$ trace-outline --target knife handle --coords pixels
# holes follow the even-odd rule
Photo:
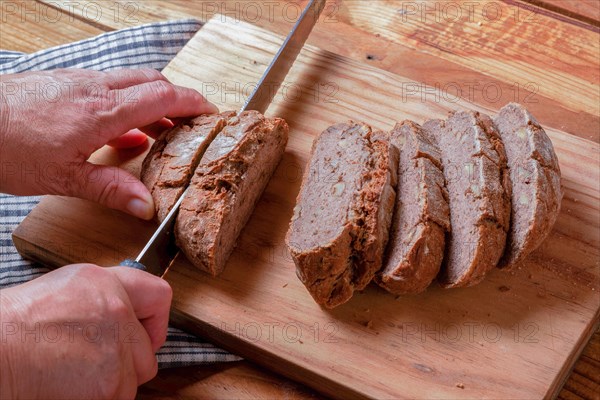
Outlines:
[[[144,271],[146,271],[146,267],[142,264],[134,260],[130,259],[127,259],[123,261],[118,265],[121,266],[128,267],[138,269]]]

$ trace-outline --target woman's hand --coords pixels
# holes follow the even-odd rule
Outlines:
[[[27,283],[0,291],[0,316],[1,332],[0,373],[2,380],[0,387],[0,398],[61,398],[93,399],[98,398],[134,398],[138,386],[153,378],[157,372],[156,350],[165,342],[172,291],[167,282],[146,272],[124,267],[102,268],[88,263],[66,266]]]
[[[35,72],[0,76],[0,192],[18,195],[53,194],[85,198],[145,219],[151,219],[154,213],[153,201],[147,189],[137,178],[120,168],[90,164],[87,160],[93,152],[106,144],[118,146],[133,146],[146,140],[141,131],[153,136],[172,124],[166,118],[186,117],[217,112],[217,108],[195,90],[172,85],[159,71],[148,69],[101,72],[87,70],[66,69],[46,72]]]

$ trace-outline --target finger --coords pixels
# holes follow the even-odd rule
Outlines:
[[[168,324],[168,315],[170,307],[171,293],[170,287],[164,280],[139,270],[121,267],[106,268],[119,281],[127,296],[132,314],[129,322],[120,326],[120,337],[124,344],[130,346],[135,373],[137,377],[137,386],[150,380],[156,375],[158,368],[157,360],[155,354],[158,349],[165,339],[155,348],[153,342],[153,333],[149,331],[141,320],[142,316],[147,314],[153,308],[151,312],[161,316],[165,314],[165,324]],[[160,301],[153,300],[152,295],[162,297]],[[151,291],[149,296],[145,291]],[[165,325],[165,337],[167,328]]]
[[[148,273],[131,268],[123,267],[115,267],[108,269],[116,275],[123,285],[129,297],[135,313],[148,334],[152,344],[152,349],[156,352],[164,343],[166,339],[170,307],[172,296],[172,290],[168,283],[164,280]]]
[[[156,81],[118,90],[111,91],[110,95],[112,108],[108,113],[103,114],[105,131],[101,132],[109,140],[116,138],[118,134],[138,127],[150,125],[164,117],[171,118],[196,116],[202,114],[219,112],[217,107],[208,101],[199,93],[195,90],[178,86],[162,81]]]
[[[140,69],[119,69],[106,72],[104,78],[106,83],[110,89],[123,89],[129,87],[138,85],[149,82],[160,81],[168,82],[167,78],[160,72],[154,69],[148,68],[144,68]]]
[[[91,200],[108,207],[126,212],[139,218],[149,220],[154,216],[154,205],[152,197],[145,185],[127,171],[116,167],[93,164],[86,162],[80,168],[80,172],[74,174],[73,181],[66,193],[61,193],[66,195]]]
[[[146,134],[140,130],[133,129],[117,138],[110,141],[107,144],[112,147],[119,149],[127,149],[137,147],[147,142],[148,138]]]
[[[162,119],[152,124],[137,129],[133,129],[117,138],[110,141],[107,144],[112,147],[119,149],[123,149],[136,147],[145,144],[147,140],[147,135],[155,139],[166,130],[173,127],[173,122],[163,117]]]
[[[143,132],[149,136],[155,139],[159,137],[165,130],[173,127],[175,123],[166,118],[162,118],[162,119],[156,122],[146,126],[138,128]]]
[[[133,363],[137,379],[138,386],[149,381],[156,376],[158,369],[158,364],[155,354],[157,350],[154,349],[151,339],[146,329],[141,322],[137,320],[125,328],[122,333],[123,340],[127,341],[131,344],[131,348],[133,359]]]
[[[130,318],[117,325],[118,330],[115,334],[121,342],[123,349],[128,351],[123,351],[120,360],[121,378],[114,398],[134,398],[136,388],[140,385],[150,380],[156,375],[158,368],[157,360],[151,343],[150,338],[142,324],[141,324],[132,313]]]

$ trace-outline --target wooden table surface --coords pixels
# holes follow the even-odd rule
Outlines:
[[[331,0],[324,23],[318,25],[308,43],[393,72],[402,71],[404,75],[432,85],[451,85],[457,82],[477,81],[482,79],[500,90],[500,99],[484,90],[476,90],[463,94],[471,101],[482,104],[522,99],[533,94],[544,101],[527,105],[543,123],[596,142],[600,142],[600,2],[596,0],[508,0],[478,4],[458,1],[434,2]],[[289,32],[298,11],[306,4],[306,0],[276,2],[243,0],[200,1],[176,0],[167,2],[157,0],[133,1],[125,0],[97,2],[85,0],[74,1],[38,0],[16,1],[0,0],[0,48],[28,52],[78,40],[113,30],[161,20],[193,17],[206,22],[216,12],[225,13],[283,34]],[[246,361],[233,363],[162,370],[155,379],[140,388],[139,398],[230,398],[234,387],[236,394],[245,393],[247,398],[306,398],[321,397],[308,389]],[[580,357],[559,395],[561,399],[600,399],[600,332],[596,332]],[[456,23],[456,4],[463,18],[474,18],[477,33],[471,27]],[[553,117],[554,106],[574,117],[566,120]],[[431,67],[439,71],[441,65],[449,72],[444,76],[428,76]],[[407,16],[401,25],[392,23],[398,14]]]

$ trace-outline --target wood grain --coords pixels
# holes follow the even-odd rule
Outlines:
[[[259,366],[246,361],[224,363],[213,365],[196,366],[161,370],[155,379],[142,386],[138,392],[137,399],[179,399],[183,398],[224,399],[294,399],[301,400],[322,398],[322,396],[299,384],[294,383]]]
[[[600,367],[600,331],[596,331],[590,342],[585,348],[576,364],[572,373],[557,397],[562,400],[575,399],[600,399],[600,383],[598,378]]]
[[[495,76],[507,81],[523,85],[533,85],[540,94],[557,99],[562,97],[569,107],[587,112],[593,115],[600,115],[600,71],[596,69],[599,44],[596,32],[585,28],[563,23],[549,16],[540,14],[501,2],[494,3],[493,9],[486,10],[483,3],[471,10],[465,1],[440,2],[429,15],[426,11],[428,6],[426,2],[417,2],[417,11],[410,10],[407,5],[397,13],[389,13],[390,8],[398,3],[393,0],[384,0],[371,3],[353,1],[344,3],[353,24],[366,30],[407,46],[424,51],[484,73],[493,70]],[[455,18],[448,4],[460,6]],[[560,57],[556,57],[556,50],[560,50]]]
[[[380,22],[389,26],[390,22],[381,19],[397,16],[398,10],[413,4],[423,8],[423,2],[389,1],[376,3],[381,17],[369,24],[365,24],[362,8],[352,4],[361,2],[330,0],[321,20],[307,42],[320,48],[406,77],[429,86],[444,88],[448,99],[459,97],[487,108],[496,108],[510,101],[525,103],[541,123],[596,142],[600,142],[600,115],[578,106],[565,96],[550,96],[540,89],[538,80],[522,82],[514,78],[535,71],[546,74],[548,69],[547,64],[540,69],[537,54],[528,55],[526,48],[519,51],[519,43],[529,43],[542,49],[554,59],[549,63],[567,82],[574,69],[581,70],[580,62],[555,62],[559,60],[578,58],[580,50],[577,46],[565,46],[563,38],[577,34],[579,28],[571,27],[559,30],[551,29],[540,35],[543,26],[534,31],[521,29],[529,20],[563,26],[564,22],[545,16],[543,21],[538,21],[538,12],[526,10],[519,12],[516,5],[501,5],[504,18],[489,16],[495,23],[476,25],[476,30],[461,30],[440,12],[434,27],[443,33],[444,51],[450,54],[441,56],[437,48],[433,53],[426,38],[411,34],[406,41],[398,35],[403,32],[394,28],[395,36],[382,35],[377,29]],[[255,24],[282,35],[287,34],[294,20],[294,11],[304,6],[306,0],[270,3],[249,0],[199,1],[173,0],[165,8],[163,0],[149,0],[138,3],[134,14],[128,17],[122,12],[115,18],[113,9],[123,9],[132,2],[125,0],[104,4],[104,10],[94,22],[116,29],[159,20],[193,17],[203,21],[210,19],[217,10],[226,11],[239,20]],[[462,56],[463,42],[472,44],[477,41],[486,41],[486,46],[492,50],[484,59],[487,63],[485,69]],[[508,73],[504,64],[495,62],[496,58],[506,59],[506,47],[518,50],[518,56],[510,59],[520,61],[511,66],[515,72]],[[410,96],[427,101],[436,101],[421,85],[412,89]],[[584,67],[591,79],[598,83],[598,67]],[[48,4],[59,4],[64,9],[75,4],[66,0],[56,1],[42,0]],[[425,30],[429,25],[414,16],[406,15]],[[81,15],[85,6],[83,2],[73,8],[74,14]],[[596,40],[596,36],[588,32],[583,40]],[[593,60],[599,50],[590,43]],[[390,25],[408,25],[401,18]],[[452,2],[435,2],[441,6]],[[478,7],[479,15],[484,11]]]
[[[229,399],[233,397],[248,398],[276,398],[299,399],[315,397],[323,398],[283,378],[246,361],[233,363],[160,370],[156,378],[145,385],[141,386],[138,392],[138,399],[167,399],[196,398]],[[600,385],[598,381],[597,372],[600,367],[600,332],[597,331],[585,348],[569,379],[561,390],[557,398],[561,400],[585,399],[596,400],[600,398]]]
[[[595,0],[526,0],[527,2],[536,6],[545,8],[553,12],[596,26],[600,26],[600,3]]]
[[[109,28],[101,29],[86,22],[76,19],[65,13],[50,10],[45,4],[31,0],[23,1],[0,1],[0,49],[27,52],[33,52],[54,46],[88,38],[105,32]]]
[[[317,307],[297,279],[283,240],[300,182],[300,175],[314,135],[331,123],[350,118],[368,120],[375,128],[389,129],[397,120],[439,117],[457,106],[492,111],[463,101],[422,102],[397,96],[410,79],[310,46],[303,51],[268,114],[282,116],[290,123],[291,135],[286,155],[244,232],[223,276],[213,280],[179,259],[167,277],[174,289],[173,321],[239,354],[335,397],[455,397],[537,398],[557,393],[568,371],[597,325],[599,279],[598,168],[598,145],[555,129],[548,129],[560,158],[566,194],[562,212],[553,234],[525,265],[511,273],[496,271],[478,287],[449,291],[433,288],[421,296],[397,299],[372,286],[345,305],[329,313]],[[152,226],[81,200],[47,197],[14,233],[14,240],[22,252],[57,266],[82,259],[108,266],[137,252],[152,231]],[[244,101],[239,92],[258,78],[283,39],[255,26],[217,18],[205,26],[164,72],[174,82],[199,89],[223,109],[236,108]],[[139,168],[140,156],[124,165],[128,168]]]

